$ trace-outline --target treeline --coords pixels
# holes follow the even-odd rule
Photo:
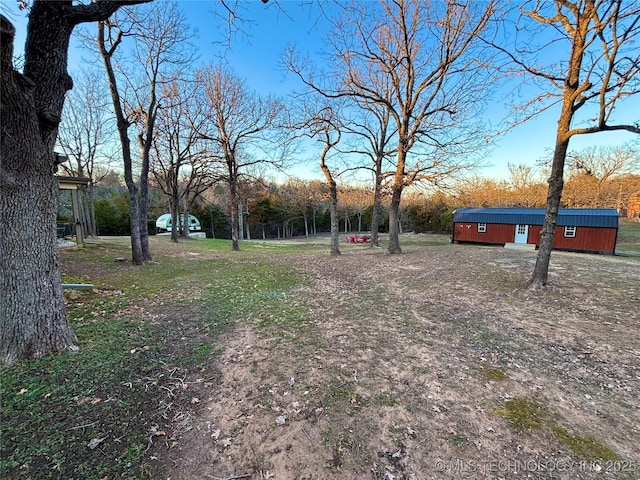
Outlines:
[[[544,169],[537,170],[532,167],[509,165],[509,177],[504,180],[476,177],[460,181],[450,188],[431,192],[415,190],[408,191],[400,209],[399,223],[401,232],[450,232],[452,225],[453,210],[460,207],[531,207],[544,208],[547,188]],[[330,232],[329,191],[325,182],[291,179],[284,183],[257,181],[241,183],[239,191],[240,239],[267,239],[315,235]],[[627,216],[632,199],[640,196],[640,174],[636,173],[636,161],[629,161],[616,171],[600,156],[598,162],[586,163],[586,155],[581,155],[582,161],[571,164],[566,180],[562,206],[569,208],[616,208],[622,216]],[[128,194],[125,187],[117,184],[111,175],[111,185],[96,185],[93,190],[97,235],[129,235],[129,217]],[[190,205],[189,212],[197,217],[208,237],[231,238],[231,219],[226,185],[221,182],[199,195]],[[373,208],[373,190],[367,187],[342,185],[338,193],[338,209],[341,232],[366,232],[370,230]],[[149,197],[149,232],[155,232],[155,219],[168,211],[166,195],[159,188],[151,186]],[[388,197],[382,201],[380,232],[388,232]],[[61,207],[59,219],[65,218],[65,208]]]

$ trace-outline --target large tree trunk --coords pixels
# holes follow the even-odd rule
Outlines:
[[[389,209],[389,237],[388,252],[391,254],[398,254],[402,252],[399,240],[399,212],[402,190],[402,185],[396,185],[394,187]]]
[[[330,218],[331,238],[330,255],[339,255],[341,254],[339,246],[339,224],[338,201],[338,193],[337,184],[334,179],[329,168],[328,168],[324,162],[324,155],[321,164],[321,168],[329,186],[330,192]]]
[[[405,178],[406,148],[403,146],[408,142],[401,136],[399,143],[395,176],[391,200],[389,208],[389,237],[388,252],[391,254],[397,254],[402,253],[399,240],[400,229],[399,220],[399,215],[401,196],[404,188]]]
[[[6,17],[0,15],[0,113],[2,120],[0,147],[0,219],[12,228],[3,229],[0,245],[0,363],[10,365],[20,358],[44,356],[49,353],[75,349],[75,337],[67,320],[62,292],[61,271],[56,241],[57,183],[53,175],[56,171],[54,151],[65,94],[72,86],[72,81],[66,70],[70,35],[75,25],[106,18],[121,6],[123,2],[104,2],[87,5],[73,5],[71,0],[53,2],[34,0],[31,6],[25,50],[24,76],[13,69],[12,60],[15,29]],[[130,5],[138,0],[129,0]]]
[[[145,261],[152,261],[149,243],[148,218],[148,190],[150,163],[150,154],[155,123],[157,115],[157,105],[155,95],[155,82],[151,90],[151,100],[148,109],[148,114],[145,135],[138,137],[141,149],[142,165],[141,165],[139,185],[140,185],[139,208],[139,219],[140,241],[142,256]]]
[[[177,190],[174,189],[170,198],[171,229],[171,241],[174,243],[178,243],[179,239],[179,200]]]
[[[382,156],[377,156],[375,168],[375,178],[374,191],[373,206],[371,220],[371,247],[375,247],[379,246],[379,233],[380,217],[382,197]]]
[[[152,257],[150,251],[149,243],[148,220],[148,161],[146,167],[146,172],[144,172],[144,163],[142,170],[139,183],[140,185],[139,208],[138,217],[140,237],[140,242],[141,254],[144,261],[151,261]]]
[[[552,168],[548,182],[549,187],[548,192],[544,223],[541,232],[540,244],[532,277],[530,284],[532,288],[539,288],[545,286],[547,282],[551,254],[560,205],[563,188],[563,177],[564,165],[569,144],[569,138],[559,133],[554,152]]]
[[[331,255],[339,255],[341,254],[339,246],[339,225],[338,202],[338,195],[336,182],[332,180],[330,183],[330,213],[331,235],[331,244],[330,251]]]
[[[10,365],[22,358],[43,356],[52,352],[74,349],[76,340],[67,320],[61,282],[61,273],[56,238],[57,182],[53,175],[56,169],[53,151],[65,93],[73,85],[66,71],[68,42],[73,26],[60,18],[61,12],[34,3],[29,22],[59,21],[61,25],[46,34],[46,38],[34,38],[29,29],[24,77],[12,68],[12,59],[15,30],[6,17],[0,16],[1,127],[0,214],[4,227],[0,244],[0,291],[2,296],[0,304],[0,363]],[[47,82],[41,83],[42,66],[37,64],[33,56],[34,49],[43,49],[44,55],[40,60],[49,63]]]
[[[53,175],[55,171],[53,148],[57,126],[54,115],[60,115],[62,104],[50,106],[56,110],[45,112],[42,107],[44,99],[36,84],[13,69],[11,62],[15,29],[6,18],[1,17],[1,74],[0,91],[2,124],[0,150],[2,162],[0,173],[0,216],[3,226],[0,259],[0,363],[10,365],[21,358],[40,357],[52,352],[74,349],[76,339],[66,318],[56,238],[57,182]],[[52,75],[66,73],[66,57],[63,56]],[[64,39],[56,38],[58,43],[65,45]],[[64,83],[68,77],[57,79]]]

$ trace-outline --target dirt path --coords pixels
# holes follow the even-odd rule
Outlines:
[[[552,258],[552,287],[534,293],[521,287],[532,269],[533,253],[485,247],[449,246],[406,248],[403,255],[388,256],[379,250],[353,250],[335,259],[322,254],[288,256],[282,260],[309,275],[309,285],[284,293],[281,300],[308,307],[309,317],[297,324],[276,321],[267,325],[246,318],[226,336],[217,365],[221,380],[201,387],[199,415],[170,451],[171,479],[330,479],[579,478],[640,478],[640,297],[640,263],[635,259],[558,253]],[[604,461],[593,462],[594,452],[616,454]]]

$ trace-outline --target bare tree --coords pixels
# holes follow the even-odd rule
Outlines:
[[[387,109],[395,123],[397,148],[389,214],[389,253],[400,253],[399,232],[399,211],[402,191],[414,182],[438,182],[467,166],[472,154],[483,146],[482,128],[474,121],[490,85],[483,61],[485,53],[479,46],[479,36],[488,26],[495,13],[493,2],[454,1],[426,2],[419,0],[383,0],[376,4],[355,1],[344,8],[344,16],[336,20],[328,41],[333,59],[330,72],[325,75],[317,74],[291,50],[285,59],[288,68],[300,77],[308,87],[328,97],[348,97],[377,104]]]
[[[124,170],[124,178],[129,194],[130,222],[130,238],[133,265],[141,265],[145,258],[142,248],[140,225],[140,214],[138,190],[138,186],[134,178],[132,153],[128,131],[132,123],[125,113],[113,59],[123,39],[124,31],[118,28],[117,24],[109,20],[98,21],[97,34],[97,42],[98,50],[104,64],[108,80],[112,103],[116,120],[117,129],[121,145]]]
[[[186,19],[176,3],[165,0],[161,0],[153,4],[151,8],[134,10],[127,13],[132,26],[131,33],[135,41],[134,46],[133,61],[141,70],[141,78],[134,80],[134,76],[127,72],[122,72],[124,77],[131,85],[132,96],[126,100],[130,116],[138,128],[137,138],[140,151],[141,162],[139,180],[139,217],[140,239],[144,260],[151,260],[148,235],[148,188],[150,153],[154,136],[155,125],[161,106],[160,90],[162,85],[174,82],[192,62],[194,57],[193,48],[189,41],[195,34],[186,26]]]
[[[338,113],[342,107],[336,102],[322,102],[321,97],[316,96],[309,99],[298,108],[299,123],[294,126],[302,135],[316,140],[321,147],[319,158],[319,165],[329,189],[330,230],[331,234],[330,255],[340,255],[339,238],[338,186],[337,179],[344,171],[330,164],[332,150],[335,151],[342,138],[342,124]]]
[[[313,211],[313,193],[311,184],[298,178],[291,178],[280,188],[281,195],[287,199],[292,208],[292,213],[294,212],[302,216],[305,230],[305,237],[309,238],[309,218]]]
[[[371,222],[371,246],[379,246],[379,231],[381,212],[381,205],[383,197],[383,187],[385,180],[393,177],[392,165],[385,165],[385,160],[388,161],[395,150],[394,143],[396,131],[391,124],[391,115],[388,109],[374,102],[370,102],[365,99],[358,102],[358,108],[345,124],[345,131],[351,135],[353,142],[347,141],[354,146],[346,153],[354,153],[362,155],[371,160],[363,168],[370,170],[373,176],[373,202]],[[389,97],[390,91],[385,95]]]
[[[620,191],[611,191],[610,185],[615,178],[638,171],[639,160],[638,151],[630,145],[623,147],[600,146],[588,148],[582,151],[566,154],[569,161],[568,168],[569,174],[564,186],[562,204],[576,207],[591,208],[604,207],[615,208],[619,206]]]
[[[239,176],[246,170],[260,164],[268,163],[281,168],[284,159],[279,148],[284,146],[278,137],[277,127],[284,110],[284,104],[276,98],[263,98],[250,91],[242,80],[221,66],[212,65],[198,71],[197,76],[199,84],[204,94],[202,98],[209,110],[208,121],[200,133],[201,137],[211,141],[218,150],[225,169],[224,180],[228,183],[231,218],[232,244],[233,250],[239,250],[239,233],[238,186]],[[267,149],[271,147],[271,154]]]
[[[147,206],[149,167],[149,157],[153,140],[155,124],[161,104],[158,90],[162,84],[173,81],[191,60],[193,55],[188,41],[193,35],[186,26],[184,17],[175,3],[163,1],[148,9],[127,12],[119,17],[100,23],[98,27],[98,48],[106,68],[122,147],[125,175],[131,206],[131,222],[132,263],[138,264],[151,259],[148,239]],[[128,133],[129,127],[134,124],[138,126],[137,137],[141,158],[138,182],[134,178],[131,149]],[[134,38],[132,57],[125,68],[115,56],[116,52],[125,37]],[[137,67],[140,76],[131,71],[131,64]],[[125,88],[120,87],[118,83],[123,83]]]
[[[524,119],[555,106],[560,109],[556,131],[554,152],[549,179],[545,218],[536,262],[531,280],[532,289],[546,285],[551,253],[563,188],[563,175],[570,139],[577,135],[618,130],[640,133],[636,115],[628,122],[616,121],[614,113],[621,103],[633,99],[640,91],[640,52],[636,45],[640,30],[640,5],[636,2],[625,2],[621,0],[534,0],[526,3],[521,9],[521,19],[517,31],[526,35],[516,37],[514,46],[497,46],[509,59],[540,86],[540,94],[521,107]],[[558,58],[557,51],[568,52],[567,58]],[[544,39],[541,45],[535,39]]]
[[[43,356],[52,352],[74,349],[76,340],[67,319],[62,291],[61,272],[56,240],[57,183],[53,175],[56,169],[54,150],[66,92],[72,88],[73,82],[67,71],[68,50],[71,33],[78,24],[105,19],[123,5],[139,3],[145,0],[113,1],[100,0],[86,4],[73,4],[71,0],[53,2],[34,0],[30,9],[23,73],[14,69],[12,63],[15,28],[7,18],[0,14],[0,101],[2,113],[2,127],[0,137],[0,218],[12,227],[3,231],[3,240],[0,244],[0,290],[2,294],[0,305],[0,363],[10,365],[21,358]]]

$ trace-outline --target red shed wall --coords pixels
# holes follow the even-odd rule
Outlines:
[[[577,227],[575,238],[564,237],[564,227],[558,226],[554,237],[553,248],[560,249],[614,253],[616,238],[616,228],[585,227]],[[501,244],[513,242],[515,234],[515,224],[487,224],[486,232],[478,232],[478,223],[469,223],[455,222],[454,227],[454,241],[494,244]],[[537,225],[530,225],[528,231],[528,243],[539,246],[541,226]]]
[[[496,244],[501,244],[513,242],[515,234],[515,225],[505,224],[487,224],[486,232],[478,232],[478,223],[468,223],[456,222],[454,225],[454,240],[457,241]]]
[[[617,232],[615,228],[587,227],[576,227],[576,236],[573,238],[564,236],[564,226],[557,226],[554,237],[553,248],[561,249],[587,251],[614,253]],[[540,238],[541,226],[535,225],[529,227],[529,234],[528,243],[534,243],[538,246],[540,242]]]

